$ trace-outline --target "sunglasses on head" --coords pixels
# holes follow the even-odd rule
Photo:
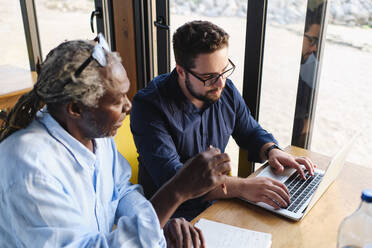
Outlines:
[[[108,51],[109,53],[110,49],[106,40],[103,35],[100,32],[94,40],[98,43],[94,46],[94,48],[91,54],[79,67],[74,73],[74,76],[77,77],[81,74],[84,69],[89,65],[92,60],[95,60],[100,66],[104,67],[108,64],[107,63],[104,50]]]

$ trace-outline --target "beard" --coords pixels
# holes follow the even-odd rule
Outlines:
[[[107,125],[106,123],[102,123],[102,121],[99,121],[95,115],[91,113],[86,113],[86,118],[87,122],[85,126],[85,134],[86,138],[93,139],[97,138],[112,137],[116,135],[117,130],[115,127]]]
[[[212,104],[218,101],[221,96],[222,92],[221,93],[219,96],[210,96],[209,93],[211,93],[218,90],[219,89],[213,89],[208,91],[204,94],[201,94],[197,92],[196,91],[193,87],[189,79],[189,74],[187,73],[186,72],[185,85],[190,94],[195,98],[208,104]]]

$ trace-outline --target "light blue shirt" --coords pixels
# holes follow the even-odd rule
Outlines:
[[[165,247],[166,243],[156,214],[150,202],[143,197],[141,186],[129,184],[131,169],[125,158],[118,153],[114,142],[112,138],[95,139],[95,152],[93,153],[63,129],[50,114],[39,112],[37,117],[27,128],[16,132],[0,143],[0,247],[144,247]],[[113,232],[112,228],[114,223],[118,226]]]

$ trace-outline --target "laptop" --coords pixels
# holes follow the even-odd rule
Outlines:
[[[341,148],[332,158],[326,171],[315,169],[313,177],[309,176],[307,172],[305,172],[307,180],[302,179],[295,169],[291,168],[287,168],[280,175],[274,174],[270,166],[267,165],[256,177],[270,177],[284,183],[290,192],[290,196],[291,202],[289,206],[276,210],[271,206],[262,202],[255,203],[250,201],[247,201],[253,204],[264,208],[275,213],[296,221],[301,220],[311,209],[323,194],[337,177],[342,168],[348,153],[357,135],[355,135],[350,141]]]

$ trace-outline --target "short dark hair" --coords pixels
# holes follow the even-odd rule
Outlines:
[[[322,16],[324,13],[324,6],[325,5],[321,4],[316,7],[317,8],[312,9],[308,9],[306,14],[305,25],[305,33],[309,31],[310,27],[315,24],[320,25],[321,25],[322,17]]]
[[[228,42],[229,36],[223,29],[212,23],[207,21],[194,21],[186,23],[177,29],[173,36],[173,47],[176,63],[181,66],[185,68],[194,68],[194,59],[200,54],[211,53],[224,47],[228,46]]]

